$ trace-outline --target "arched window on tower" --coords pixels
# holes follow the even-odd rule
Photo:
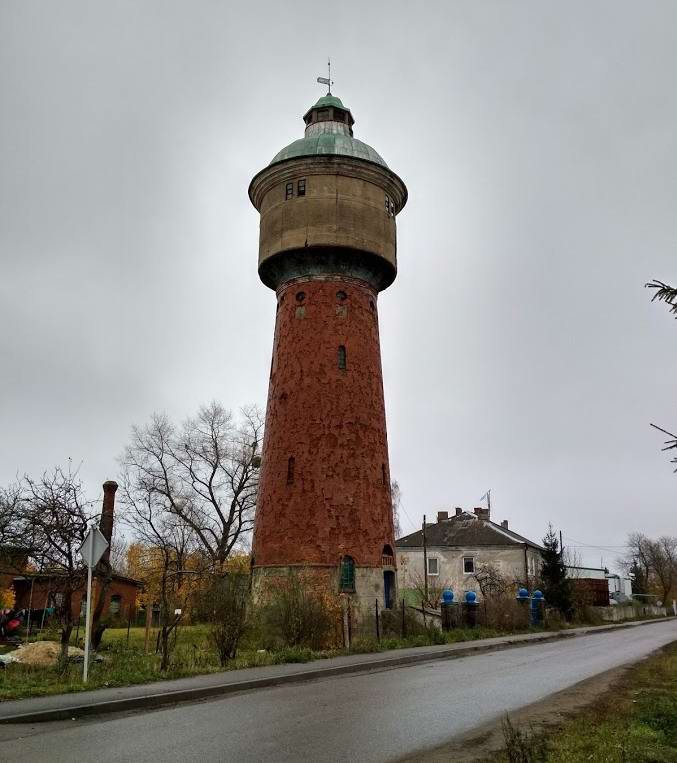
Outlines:
[[[295,458],[291,455],[288,460],[287,477],[286,481],[288,485],[293,484],[294,480],[295,462]]]
[[[355,592],[355,566],[353,558],[349,556],[345,556],[341,558],[340,573],[340,590],[343,592]]]
[[[384,544],[382,552],[382,566],[394,566],[394,556],[392,548],[390,544]]]
[[[347,367],[347,361],[346,348],[344,345],[340,345],[338,349],[338,357],[337,355],[338,363],[338,368],[341,370],[345,370]]]

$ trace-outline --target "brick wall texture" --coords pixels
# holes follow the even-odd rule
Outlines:
[[[344,554],[352,556],[357,566],[380,566],[384,545],[394,546],[386,427],[379,339],[376,291],[361,280],[333,276],[290,281],[279,288],[276,322],[253,549],[255,566],[337,565]]]

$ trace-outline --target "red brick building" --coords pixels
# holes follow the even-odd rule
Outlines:
[[[54,606],[58,601],[63,586],[61,576],[47,573],[18,575],[13,578],[13,586],[16,598],[14,609],[25,609],[40,610]],[[136,611],[136,597],[142,586],[141,582],[121,575],[113,574],[113,578],[104,600],[104,616],[117,617],[126,622],[130,616],[134,618]],[[71,611],[74,619],[85,612],[86,600],[86,576],[83,575],[83,585],[73,593]],[[98,581],[93,579],[93,601],[97,600],[97,589]]]
[[[389,465],[378,324],[378,295],[396,279],[396,216],[407,201],[407,189],[374,149],[353,137],[354,118],[338,98],[328,93],[305,113],[305,137],[285,148],[250,182],[249,198],[260,213],[259,274],[263,283],[276,291],[277,309],[253,550],[254,587],[258,590],[267,577],[283,574],[294,568],[311,568],[331,589],[353,594],[357,600],[391,606],[395,596],[395,560]]]

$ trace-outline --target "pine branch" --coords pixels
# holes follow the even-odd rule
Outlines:
[[[653,281],[645,284],[645,288],[653,289],[655,290],[651,301],[664,301],[670,308],[670,312],[674,314],[677,320],[677,289],[659,280],[655,279]]]

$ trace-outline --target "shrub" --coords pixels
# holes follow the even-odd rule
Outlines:
[[[510,719],[507,715],[502,724],[502,728],[508,763],[545,763],[548,759],[548,747],[547,740],[534,734],[533,730],[527,733],[512,725]]]
[[[261,617],[266,648],[275,648],[280,646],[297,647],[305,647],[316,650],[333,646],[340,642],[341,609],[338,597],[333,598],[321,587],[314,586],[312,576],[294,571],[284,578],[277,581],[262,609]]]
[[[248,577],[240,574],[229,574],[222,578],[216,577],[202,596],[201,607],[205,613],[209,624],[209,639],[216,649],[221,667],[225,667],[228,661],[236,656],[238,647],[244,633],[247,623],[248,589]]]
[[[490,594],[482,601],[478,620],[481,625],[503,631],[512,631],[526,628],[529,624],[529,613],[527,607],[508,594]]]

